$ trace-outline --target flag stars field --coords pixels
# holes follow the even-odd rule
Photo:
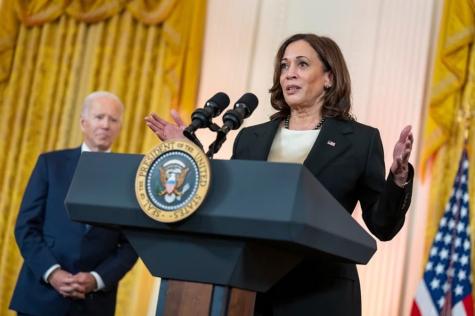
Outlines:
[[[442,288],[444,293],[446,293],[450,288],[450,286],[448,282],[445,282]]]
[[[438,275],[444,272],[445,270],[444,264],[443,266],[440,262],[439,265],[438,263],[435,270],[437,275]]]
[[[439,256],[442,259],[440,260],[445,260],[447,259],[449,254],[448,255],[448,250],[444,248],[440,251]]]
[[[448,224],[448,226],[450,230],[454,228],[455,224],[455,221],[452,219],[451,218]]]
[[[466,279],[466,272],[464,270],[460,270],[462,271],[459,271],[458,275],[458,279],[461,281]]]
[[[457,253],[453,253],[452,256],[452,262],[457,262],[458,260],[458,254]]]
[[[426,267],[425,271],[429,271],[432,270],[433,266],[432,262],[428,262],[426,265]]]
[[[463,294],[463,287],[459,285],[457,285],[455,289],[455,291],[454,291],[456,296],[459,296]]]
[[[467,255],[463,255],[461,258],[460,263],[463,267],[464,266],[468,264],[468,257]]]
[[[441,232],[439,232],[436,234],[435,241],[437,242],[441,240],[443,235]]]
[[[447,225],[447,220],[444,216],[441,220],[440,225],[441,227],[445,227],[443,226]],[[439,232],[436,234],[440,234],[443,235],[441,234],[443,233]]]
[[[464,250],[466,250],[470,249],[470,242],[467,240],[464,241],[464,247],[463,245]]]
[[[445,298],[442,296],[441,296],[437,303],[438,303],[440,309],[441,308],[442,308],[445,302]]]
[[[431,283],[430,285],[433,290],[438,289],[440,285],[440,280],[438,278],[434,278]]]
[[[455,273],[455,270],[453,268],[449,268],[447,271],[447,275],[450,277],[453,277]]]

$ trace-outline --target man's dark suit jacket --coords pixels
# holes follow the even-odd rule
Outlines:
[[[15,228],[15,237],[24,261],[10,305],[11,309],[30,315],[114,315],[118,282],[137,260],[137,255],[122,234],[117,231],[96,227],[87,227],[83,224],[71,221],[65,208],[64,201],[82,150],[78,148],[47,153],[40,155],[25,192]],[[96,271],[106,284],[104,289],[87,295],[85,300],[74,300],[62,297],[52,286],[44,282],[43,277],[46,271],[54,264],[58,264],[65,270],[71,273]]]
[[[391,240],[403,226],[406,212],[410,204],[412,188],[413,169],[410,165],[409,183],[402,189],[395,185],[390,172],[386,181],[383,148],[378,130],[356,122],[329,118],[325,122],[304,164],[350,214],[359,200],[362,208],[364,221],[371,232],[381,240]],[[303,262],[266,293],[257,295],[256,306],[256,315],[332,315],[341,316],[361,314],[361,303],[359,281],[355,265],[315,258],[306,258]],[[235,140],[232,159],[259,160],[266,160],[280,123],[279,119],[242,129]]]

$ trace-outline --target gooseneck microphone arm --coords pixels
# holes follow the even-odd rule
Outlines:
[[[195,134],[195,132],[187,134],[183,133],[185,137],[196,145],[203,151],[204,151],[204,148],[202,144]]]
[[[220,149],[223,143],[225,142],[227,133],[221,132],[223,131],[218,131],[217,134],[217,136],[214,142],[209,145],[208,151],[206,154],[209,159],[213,159],[214,154],[218,152]]]

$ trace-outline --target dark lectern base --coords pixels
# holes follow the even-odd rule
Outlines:
[[[222,316],[252,316],[254,311],[254,307],[256,292],[210,284],[162,279],[161,282],[157,307],[156,316]]]

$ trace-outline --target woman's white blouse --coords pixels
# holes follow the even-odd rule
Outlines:
[[[274,139],[268,156],[267,161],[274,162],[280,162],[303,163],[307,157],[321,130],[307,130],[301,131],[295,130],[291,130],[284,128],[279,128]]]

